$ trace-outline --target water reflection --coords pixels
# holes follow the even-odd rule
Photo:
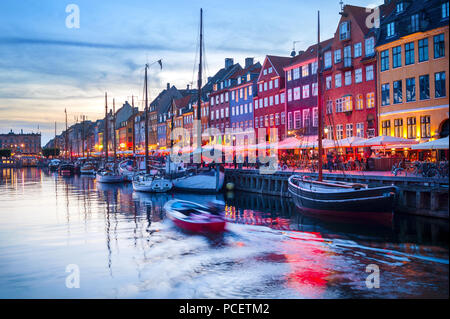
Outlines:
[[[0,170],[0,297],[63,298],[95,297],[154,298],[326,298],[373,297],[448,297],[448,222],[443,220],[396,215],[389,225],[362,224],[356,225],[318,219],[301,214],[291,202],[277,197],[261,196],[239,192],[214,195],[199,195],[184,193],[150,194],[133,192],[131,184],[112,185],[96,183],[94,177],[78,176],[63,178],[54,173],[33,168],[21,170]],[[216,199],[226,200],[228,225],[226,233],[218,237],[194,236],[182,232],[165,218],[163,206],[172,197],[204,203]],[[78,264],[81,270],[81,289],[65,289],[65,267],[69,264]],[[382,272],[380,289],[370,290],[365,285],[366,265],[378,264]]]

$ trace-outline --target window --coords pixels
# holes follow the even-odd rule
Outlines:
[[[326,88],[327,90],[331,89],[332,83],[332,78],[331,76],[327,76],[326,79]]]
[[[318,65],[317,60],[315,63],[314,61],[311,65],[311,74],[315,74],[317,73]]]
[[[411,32],[415,32],[419,31],[420,24],[419,23],[419,14],[413,14],[411,17]]]
[[[257,116],[255,119],[255,128],[258,128],[259,126],[259,120]]]
[[[226,108],[225,111],[225,117],[229,117],[229,108]]]
[[[293,127],[293,123],[292,112],[289,112],[288,115],[288,129],[292,129]]]
[[[235,116],[235,107],[233,106],[231,110],[231,115],[234,116]]]
[[[253,105],[250,101],[249,106],[249,112],[252,113],[253,111]]]
[[[347,46],[345,47],[344,48],[344,67],[348,67],[352,65],[352,61],[351,46]]]
[[[415,64],[414,63],[414,42],[410,42],[410,43],[405,44],[405,65]]]
[[[401,119],[394,119],[394,136],[397,137],[403,137],[403,119],[399,118]]]
[[[279,79],[278,78],[274,80],[274,87],[277,88],[278,88],[279,84]]]
[[[269,66],[268,71],[269,74],[272,73],[273,70],[271,66],[270,68]]]
[[[269,82],[269,90],[273,89],[273,82],[271,79]]]
[[[307,128],[311,126],[311,122],[310,111],[309,109],[305,109],[304,111],[303,109],[303,127]]]
[[[334,139],[333,134],[333,126],[328,126],[326,127],[328,131],[327,134],[327,139]]]
[[[317,96],[318,94],[318,88],[317,81],[316,83],[312,83],[312,94],[313,96]]]
[[[304,65],[302,68],[302,77],[305,77],[309,75],[309,67],[308,65]]]
[[[427,75],[423,75],[419,77],[419,82],[420,96],[420,100],[425,100],[430,98],[429,78],[429,77],[428,73]]]
[[[274,125],[274,115],[272,114],[270,114],[270,126],[273,127]]]
[[[390,120],[385,120],[383,121],[382,122],[382,135],[388,136],[392,135],[390,133]]]
[[[337,125],[336,126],[336,139],[338,140],[343,139],[343,125],[341,124]]]
[[[335,87],[338,88],[342,86],[342,76],[339,72],[339,74],[336,74],[335,77]]]
[[[264,107],[267,107],[268,105],[268,99],[266,96],[264,99]]]
[[[211,100],[211,106],[215,105],[214,104],[214,97],[212,97]]]
[[[347,123],[346,126],[346,135],[347,139],[348,137],[352,137],[353,135],[353,124],[351,123]]]
[[[263,85],[261,82],[259,85],[259,92],[262,92],[263,90]]]
[[[220,94],[220,103],[223,103],[224,101],[224,94]]]
[[[392,22],[388,24],[387,25],[387,37],[390,37],[394,36],[395,32],[395,24],[396,23]]]
[[[338,63],[341,62],[341,50],[339,49],[337,50],[335,50],[334,53],[334,63]]]
[[[348,112],[353,110],[353,103],[352,96],[349,95],[344,97],[344,101],[343,110],[344,112]]]
[[[428,38],[425,38],[418,41],[419,53],[419,62],[423,62],[428,60]]]
[[[385,71],[389,69],[389,50],[385,50],[381,52],[381,71]]]
[[[294,95],[294,100],[300,100],[301,96],[300,89],[300,87],[296,87],[296,89],[295,87],[293,91]]]
[[[264,69],[263,72],[264,75],[267,75],[267,69]]]
[[[309,98],[310,94],[310,89],[309,85],[305,85],[302,87],[303,93],[302,91],[303,98]]]
[[[332,65],[331,55],[331,51],[327,51],[326,53],[325,51],[324,57],[325,63],[324,67],[326,68],[330,68]]]
[[[248,95],[251,96],[252,96],[252,86],[249,86],[248,89]]]
[[[416,101],[416,94],[415,89],[416,91],[415,82],[415,78],[409,78],[407,79],[406,80],[406,102]]]
[[[410,139],[415,139],[416,137],[416,118],[414,117],[408,117],[407,120],[407,138]]]
[[[351,71],[346,71],[345,74],[345,83],[346,87],[347,85],[351,85],[352,83],[352,75]]]
[[[336,98],[335,105],[336,109],[336,113],[343,112],[343,100],[342,98],[338,98],[337,100]]]
[[[368,65],[370,66],[366,66],[366,81],[370,81],[374,79],[374,69],[373,65]]]
[[[211,113],[211,120],[214,120],[214,114],[216,113],[212,112]]]
[[[402,103],[402,81],[400,80],[393,82],[393,103],[396,104]]]
[[[288,102],[292,101],[292,89],[288,89],[287,94],[288,98]]]
[[[296,129],[301,128],[302,120],[301,116],[301,112],[299,111],[295,111],[294,114],[294,128]]]
[[[383,83],[381,88],[382,94],[382,101],[381,105],[384,106],[391,104],[390,103],[390,87],[389,83],[385,83],[384,85]]]
[[[396,8],[397,14],[403,12],[404,8],[404,6],[403,2],[399,2],[398,4],[397,2]]]
[[[450,17],[449,16],[449,3],[448,1],[443,3],[442,2],[441,9],[441,15],[442,19]]]
[[[280,103],[284,103],[285,101],[285,93],[281,93],[280,96]]]
[[[220,112],[220,118],[224,118],[224,109],[221,109]]]
[[[360,69],[356,69],[355,72],[355,83],[361,83],[362,81],[362,68],[358,68]]]
[[[281,115],[281,124],[284,125],[285,123],[285,112],[282,112]]]
[[[262,116],[260,116],[260,127],[264,127],[264,117]]]
[[[275,105],[278,105],[279,103],[279,95],[277,95],[279,94],[275,95]]]
[[[350,22],[348,21],[343,21],[339,27],[339,36],[340,40],[346,40],[350,38]]]
[[[423,138],[427,138],[431,137],[430,118],[430,116],[422,116],[420,117],[421,127],[420,131],[421,133],[421,137]]]
[[[258,100],[255,100],[254,104],[255,102],[255,110],[258,109]]]
[[[435,98],[445,97],[446,96],[445,77],[445,72],[437,72],[439,73],[435,73]]]
[[[318,107],[314,107],[313,110],[313,127],[318,127]]]
[[[355,59],[357,57],[361,57],[362,53],[362,44],[361,42],[354,44],[354,55]]]
[[[445,55],[445,46],[444,33],[434,36],[434,58],[438,58],[446,56]]]
[[[370,37],[370,38],[365,39],[365,56],[370,56],[374,54],[375,41],[374,37]]]
[[[355,109],[358,110],[362,110],[363,108],[364,103],[363,102],[363,97],[360,93],[358,96],[357,94],[356,101],[356,105]]]
[[[264,119],[265,127],[269,127],[269,119],[268,115],[265,115]]]
[[[267,82],[264,82],[264,91],[268,91],[266,90],[268,89]]]
[[[331,100],[327,100],[326,107],[326,114],[332,114],[333,106],[333,101]]]
[[[401,66],[402,65],[401,60],[401,46],[397,46],[392,49],[393,58],[392,56],[393,62],[393,68],[396,68]]]
[[[356,136],[359,137],[364,138],[364,123],[357,123],[356,126]]]
[[[300,70],[299,68],[295,68],[294,70],[293,68],[293,79],[295,80],[300,78]]]
[[[291,81],[292,79],[292,74],[291,70],[289,70],[285,73],[287,73],[287,81]]]
[[[273,104],[273,96],[270,96],[269,99],[269,106],[272,106]]]
[[[277,127],[280,123],[280,117],[279,113],[276,113],[275,116],[275,124]]]

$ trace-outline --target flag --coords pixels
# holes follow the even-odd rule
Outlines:
[[[162,60],[161,59],[157,61],[159,63],[161,70],[162,68]]]

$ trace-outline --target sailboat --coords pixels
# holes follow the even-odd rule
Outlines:
[[[217,165],[215,169],[207,169],[191,170],[171,162],[170,159],[167,163],[166,173],[171,175],[175,189],[186,191],[208,193],[214,193],[220,191],[223,187],[225,176],[223,167]],[[202,76],[203,39],[203,12],[201,8],[200,13],[200,45],[198,78],[197,117],[198,122],[201,123],[201,112]],[[197,138],[198,151],[201,153],[202,146],[201,145],[201,133]],[[172,109],[172,128],[173,130],[173,115],[175,114]],[[173,100],[172,102],[172,107],[173,109]]]
[[[103,168],[96,172],[96,181],[102,183],[119,183],[125,181],[124,177],[118,173],[116,167],[114,158],[114,163],[108,163],[108,116],[107,97],[107,93],[105,93],[105,115],[104,136],[104,140],[103,145],[104,143],[105,157],[105,164]]]
[[[321,76],[320,61],[320,16],[318,12],[318,48],[317,52],[318,70],[317,74],[318,90],[317,98],[319,123],[318,128],[318,159],[319,165],[318,178],[315,179],[308,176],[296,175],[292,175],[288,181],[288,189],[297,207],[304,212],[316,215],[328,215],[337,216],[341,218],[349,217],[353,219],[367,219],[371,220],[384,219],[388,217],[392,218],[392,214],[394,207],[398,191],[397,186],[392,186],[370,187],[366,184],[352,183],[330,180],[324,180],[322,174],[322,136],[323,128],[321,98],[321,85],[320,80]]]
[[[147,71],[149,67],[149,64],[145,64],[145,79],[144,83],[145,95],[145,155],[145,173],[140,173],[135,175],[132,180],[133,190],[137,191],[146,192],[155,192],[159,193],[166,192],[172,189],[173,185],[171,181],[158,174],[150,174],[150,171],[148,163],[149,156],[148,151],[149,146],[148,135],[148,92],[147,75]],[[161,63],[160,60],[156,62]]]

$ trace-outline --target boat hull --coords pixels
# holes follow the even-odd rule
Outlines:
[[[295,204],[299,209],[312,215],[326,215],[340,217],[353,220],[362,219],[382,220],[392,218],[392,213],[395,207],[397,190],[396,186],[387,186],[361,189],[357,190],[352,189],[348,190],[341,190],[337,191],[331,187],[313,186],[311,182],[298,180],[294,183],[292,177],[289,180],[289,191]]]
[[[145,192],[158,193],[162,193],[170,191],[172,189],[173,185],[170,180],[162,179],[156,179],[158,180],[148,181],[133,181],[133,189],[134,191]]]
[[[102,175],[97,173],[96,176],[96,178],[97,182],[104,183],[119,183],[124,182],[124,180],[123,176],[119,175]]]
[[[80,169],[80,174],[85,175],[91,175],[96,174],[96,173],[95,169],[90,170],[88,169]]]
[[[168,214],[169,218],[172,220],[175,225],[184,230],[190,232],[213,233],[217,233],[224,232],[226,223],[225,221],[221,222],[203,223],[193,223],[189,222],[173,217],[172,218],[170,214]]]

